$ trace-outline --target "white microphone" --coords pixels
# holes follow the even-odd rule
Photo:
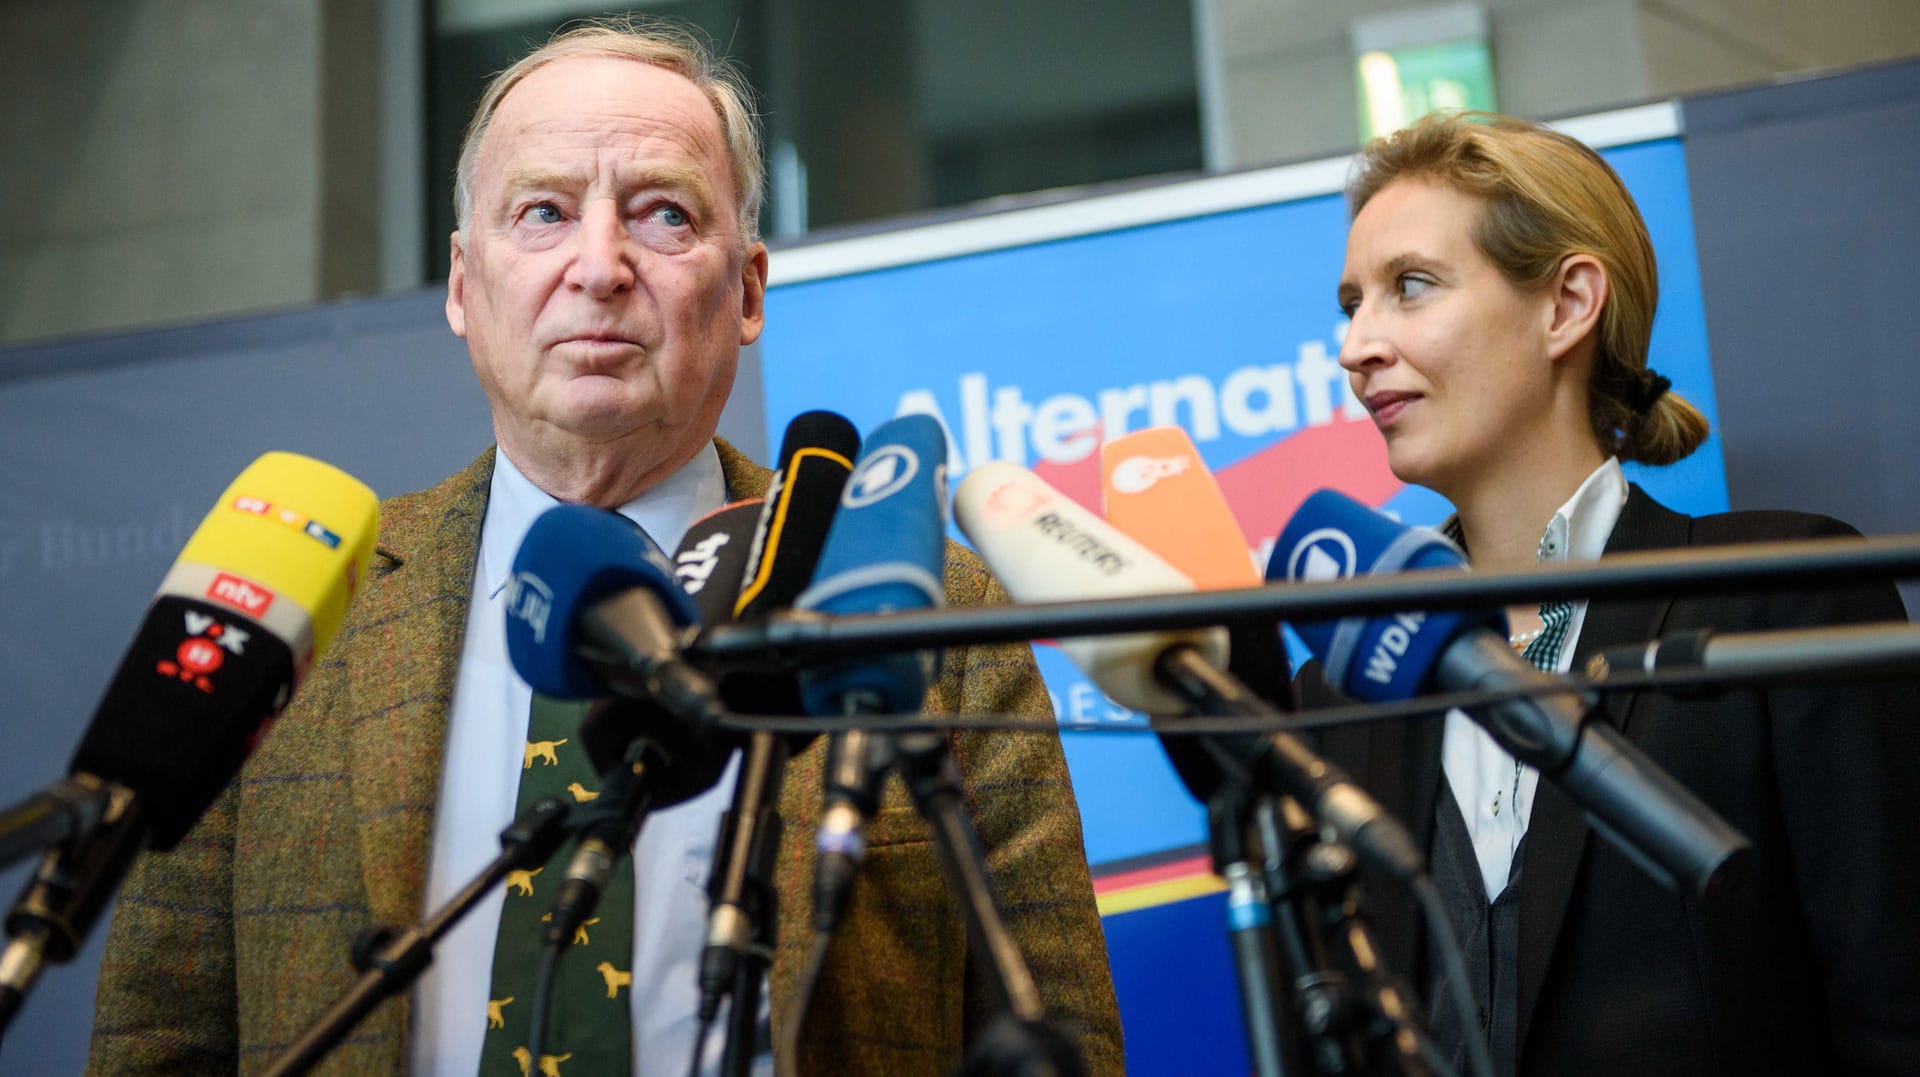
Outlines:
[[[991,462],[973,469],[955,491],[955,519],[1016,600],[1027,602],[1098,599],[1194,591],[1192,581],[1146,547],[1122,533],[1027,470],[1005,462]],[[1225,667],[1228,653],[1227,632],[1218,626],[1206,628],[1061,639],[1061,649],[1115,701],[1134,710],[1152,713],[1185,713],[1187,702],[1155,681],[1156,657],[1174,646],[1191,645],[1215,668]]]

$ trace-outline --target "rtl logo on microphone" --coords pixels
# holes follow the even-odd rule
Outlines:
[[[275,600],[274,592],[252,582],[222,571],[216,575],[205,595],[210,598],[237,609],[258,620]]]

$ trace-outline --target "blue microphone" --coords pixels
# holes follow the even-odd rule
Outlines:
[[[619,514],[582,505],[558,505],[537,518],[517,552],[507,592],[506,632],[509,655],[518,674],[541,694],[563,699],[587,699],[615,695],[656,700],[678,718],[704,724],[716,721],[722,712],[710,680],[680,657],[681,629],[698,622],[695,605],[675,579],[675,566],[637,526]]]
[[[1525,690],[1531,693],[1466,712],[1506,752],[1540,771],[1583,810],[1592,826],[1659,883],[1704,898],[1712,896],[1752,853],[1748,841],[1604,720],[1591,721],[1591,699],[1568,694],[1564,680],[1535,668],[1508,645],[1501,612],[1412,612],[1294,626],[1324,667],[1327,682],[1350,695],[1373,702],[1400,700],[1431,691]],[[1315,581],[1425,569],[1458,572],[1466,567],[1463,552],[1435,531],[1409,527],[1339,493],[1323,490],[1309,497],[1282,531],[1266,569],[1267,580]]]
[[[829,614],[867,614],[944,605],[945,493],[946,435],[937,419],[911,414],[891,421],[874,430],[845,486],[810,587],[797,598],[795,607]],[[876,810],[888,765],[884,740],[858,729],[830,737],[824,769],[823,813],[817,833],[813,900],[814,928],[823,937],[830,937],[850,900],[853,880],[865,853],[864,823]],[[808,712],[817,715],[905,713],[920,710],[933,672],[933,655],[922,653],[893,653],[837,662],[800,674],[801,695]]]
[[[866,446],[846,484],[809,587],[796,599],[795,607],[830,614],[863,614],[936,607],[944,604],[945,492],[946,436],[938,421],[926,415],[907,415],[880,426],[865,441]],[[802,699],[811,715],[838,715],[852,708],[868,713],[906,713],[920,709],[932,672],[932,657],[909,653],[873,656],[802,673]]]
[[[1276,542],[1266,568],[1266,580],[1317,581],[1422,570],[1466,570],[1465,553],[1436,530],[1406,526],[1338,492],[1322,489],[1309,497],[1289,521]],[[1298,623],[1293,627],[1324,666],[1326,681],[1350,696],[1370,702],[1398,700],[1415,696],[1446,644],[1462,631],[1482,626],[1506,634],[1503,611],[1406,612],[1383,618]]]

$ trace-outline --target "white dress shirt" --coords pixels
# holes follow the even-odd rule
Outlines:
[[[499,832],[512,822],[521,774],[532,689],[513,671],[506,652],[502,595],[517,550],[536,517],[558,502],[527,479],[504,453],[498,453],[482,528],[466,630],[453,696],[426,895],[426,909],[438,909],[499,853]],[[719,818],[730,802],[736,765],[730,764],[718,785],[700,797],[649,816],[635,845],[635,947],[631,991],[636,1075],[683,1074],[690,1058],[697,1021],[697,962],[704,938],[707,904],[704,889]],[[435,949],[434,963],[414,988],[410,1070],[421,1077],[470,1077],[477,1072],[484,1033],[495,940],[505,886],[491,892]],[[693,522],[726,502],[727,492],[717,452],[710,446],[672,477],[619,509],[670,553]],[[717,1068],[719,1050],[708,1051],[709,1068]]]
[[[1514,855],[1527,829],[1539,779],[1536,768],[1521,766],[1459,708],[1446,714],[1442,748],[1443,771],[1458,804],[1471,837],[1489,901],[1495,900],[1506,887]],[[1599,559],[1629,494],[1618,459],[1610,458],[1594,471],[1550,520],[1540,541],[1539,560],[1542,565]],[[1571,620],[1557,656],[1556,673],[1568,672],[1588,607],[1586,600],[1575,602]]]

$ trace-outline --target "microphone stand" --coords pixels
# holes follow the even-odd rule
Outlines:
[[[28,818],[22,830],[65,830],[64,838],[46,851],[30,882],[5,919],[7,946],[0,953],[0,1036],[21,1007],[46,963],[64,963],[72,958],[139,850],[147,830],[132,791],[111,782],[92,793],[86,780],[71,777],[43,795],[65,802],[70,823],[60,827]]]
[[[1279,1073],[1284,1060],[1282,1041],[1307,1044],[1314,1073],[1373,1072],[1369,1053],[1351,1040],[1353,1019],[1360,1013],[1379,1018],[1360,1026],[1368,1044],[1385,1037],[1395,1050],[1401,1073],[1416,1077],[1431,1073],[1421,1046],[1429,1040],[1423,1013],[1379,962],[1378,950],[1359,915],[1355,854],[1342,843],[1321,840],[1310,816],[1290,797],[1264,796],[1253,802],[1252,775],[1217,738],[1203,738],[1220,762],[1220,774],[1233,776],[1241,788],[1224,781],[1209,806],[1216,869],[1229,884],[1229,910],[1248,1032],[1258,1073]],[[1158,681],[1184,698],[1196,712],[1217,716],[1254,716],[1268,710],[1236,677],[1209,664],[1191,646],[1170,648],[1155,662]],[[1321,927],[1343,945],[1365,986],[1357,1008],[1341,974],[1334,969],[1312,927]],[[1285,955],[1292,1006],[1273,985],[1282,982],[1275,950]],[[1264,871],[1257,871],[1246,857],[1249,843],[1265,849]],[[1254,843],[1239,836],[1250,825],[1258,834]],[[1223,819],[1216,804],[1227,804],[1236,814]],[[1262,904],[1256,913],[1247,907],[1257,893]],[[1317,760],[1300,745],[1294,754]],[[1257,920],[1260,938],[1249,937]],[[1223,846],[1223,833],[1236,843]]]
[[[731,998],[721,1073],[743,1077],[750,1073],[756,1051],[759,998],[772,954],[777,924],[777,893],[774,880],[782,823],[777,810],[790,743],[778,733],[755,733],[742,753],[733,806],[723,818],[710,889],[712,908],[708,938],[700,963],[700,1029],[708,1028],[723,998]]]
[[[1579,566],[1494,573],[1441,571],[1111,599],[830,616],[802,610],[785,611],[753,624],[721,624],[702,629],[686,648],[688,657],[704,668],[752,667],[763,662],[798,664],[873,654],[1035,639],[1170,630],[1247,622],[1314,621],[1422,610],[1488,609],[1560,598],[1616,598],[1800,588],[1816,577],[1823,585],[1920,575],[1920,535],[1890,538],[1809,540],[1616,555]]]
[[[1392,1058],[1399,1072],[1412,1077],[1424,1077],[1433,1071],[1425,1047],[1431,1042],[1423,1009],[1380,959],[1377,945],[1362,915],[1355,853],[1342,843],[1322,839],[1310,816],[1290,797],[1264,803],[1258,823],[1269,853],[1265,867],[1275,904],[1275,918],[1287,924],[1288,957],[1303,1023],[1319,1073],[1377,1072],[1385,1058]],[[1351,978],[1334,967],[1324,940],[1332,938],[1355,975]]]
[[[0,813],[0,869],[98,826],[109,810],[120,787],[83,772],[67,776],[34,796]]]
[[[287,1077],[308,1072],[382,1001],[406,991],[432,961],[432,949],[468,912],[505,879],[509,871],[546,863],[571,832],[568,806],[556,798],[545,798],[534,803],[500,835],[502,851],[490,864],[423,924],[400,931],[388,926],[371,927],[355,941],[353,959],[364,974],[351,990],[309,1028],[270,1066],[264,1077]]]
[[[992,885],[980,839],[966,810],[958,768],[949,753],[947,737],[941,733],[913,732],[890,737],[891,752],[919,812],[931,827],[932,843],[950,890],[960,901],[972,950],[980,955],[1002,1014],[972,1046],[958,1073],[965,1075],[1031,1075],[1035,1077],[1078,1077],[1086,1072],[1074,1043],[1047,1023],[1036,983],[1006,923],[1004,910]]]

